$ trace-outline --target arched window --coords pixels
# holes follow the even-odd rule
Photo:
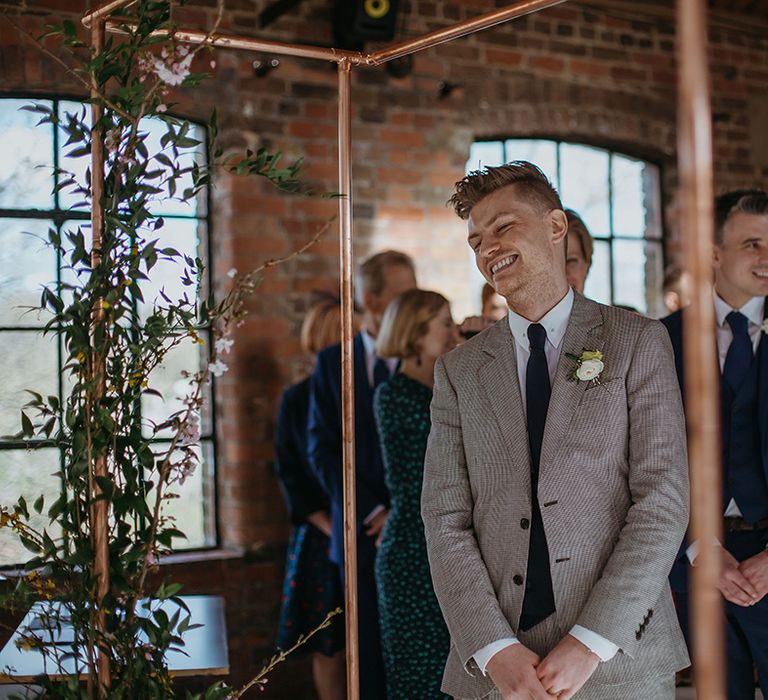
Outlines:
[[[37,125],[39,115],[20,109],[32,102],[54,108],[59,120],[86,108],[83,103],[55,98],[0,97],[0,234],[0,433],[1,437],[19,432],[21,407],[28,399],[25,388],[63,399],[67,391],[62,344],[55,335],[42,336],[41,331],[48,319],[45,312],[27,308],[39,306],[42,285],[66,280],[71,273],[47,243],[48,228],[64,231],[90,220],[90,213],[80,197],[62,191],[54,192],[60,168],[83,176],[87,159],[68,157],[73,146],[62,143],[63,130],[49,123]],[[212,401],[201,422],[200,467],[179,489],[180,497],[167,505],[167,512],[177,518],[178,527],[188,535],[179,547],[198,548],[216,545],[215,490],[215,428]],[[43,492],[49,505],[63,486],[57,474],[62,457],[55,447],[43,447],[30,451],[10,438],[0,437],[0,505],[13,505],[22,494],[29,502]],[[190,204],[169,200],[158,203],[155,213],[165,220],[161,238],[164,244],[190,256],[200,256],[210,272],[210,217],[207,195]],[[153,376],[153,387],[164,393],[164,401],[149,396],[142,404],[142,429],[146,432],[150,420],[160,422],[168,413],[181,407],[175,399],[183,391],[181,369],[195,371],[202,360],[199,346],[190,342],[173,350]],[[175,264],[161,260],[153,270],[153,279],[143,287],[143,294],[149,305],[162,287],[171,299],[183,290]],[[0,565],[18,564],[30,557],[9,530],[0,530]],[[148,119],[141,126],[149,132],[148,146],[158,148],[164,127]],[[203,126],[193,125],[189,135],[205,144],[206,132]],[[147,305],[136,300],[136,320],[141,323]],[[45,509],[36,524],[49,527]],[[157,442],[168,441],[168,437],[160,433]],[[210,329],[200,328],[201,336]]]
[[[594,239],[594,249],[592,265],[585,287],[585,295],[602,303],[628,306],[652,317],[665,316],[662,296],[663,268],[663,240],[659,167],[655,164],[607,149],[586,145],[546,139],[516,139],[476,141],[472,146],[467,166],[467,172],[482,166],[498,165],[513,160],[527,160],[539,166],[558,189],[565,207],[575,210],[585,222]]]

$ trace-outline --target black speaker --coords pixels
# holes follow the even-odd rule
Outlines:
[[[334,37],[336,45],[342,48],[361,51],[366,41],[391,41],[395,35],[397,14],[398,0],[336,0],[333,17],[334,21]]]

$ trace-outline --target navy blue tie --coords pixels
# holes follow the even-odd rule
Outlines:
[[[753,347],[748,331],[748,318],[741,313],[736,311],[732,311],[727,315],[726,320],[732,331],[733,337],[726,356],[723,371],[724,379],[734,395],[738,393],[749,371],[753,358]]]
[[[374,366],[373,373],[374,389],[390,378],[390,372],[386,361],[382,358],[377,358]]]
[[[541,450],[551,390],[547,361],[545,351],[546,331],[541,324],[535,323],[528,327],[530,351],[526,374],[526,392],[527,424],[531,457],[531,500],[532,504],[528,564],[524,599],[519,626],[522,631],[526,631],[550,616],[555,610],[548,548],[538,498],[538,481]],[[529,525],[524,518],[520,523],[523,530]]]

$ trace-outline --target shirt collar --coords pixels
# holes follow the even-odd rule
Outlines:
[[[376,341],[365,329],[361,333],[362,340],[366,356],[372,357],[376,357]]]
[[[719,327],[723,326],[726,322],[726,316],[732,311],[738,311],[748,318],[749,322],[758,326],[763,323],[763,314],[765,302],[765,298],[761,296],[753,297],[739,309],[734,309],[723,300],[717,293],[713,291],[717,322]]]
[[[545,328],[547,335],[547,340],[553,347],[558,348],[563,340],[574,302],[574,294],[573,289],[569,287],[568,292],[552,309],[545,314],[539,322]],[[511,331],[517,342],[523,348],[529,350],[530,346],[527,331],[532,322],[510,309],[508,318]]]

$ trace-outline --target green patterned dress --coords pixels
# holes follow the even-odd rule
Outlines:
[[[420,505],[425,451],[430,428],[429,410],[432,393],[430,388],[402,374],[398,374],[378,388],[374,400],[374,413],[379,433],[387,485],[391,499],[389,516],[384,531],[375,567],[388,700],[427,700],[447,698],[439,689],[450,644],[450,639],[434,592],[427,556],[423,522],[420,513]]]

